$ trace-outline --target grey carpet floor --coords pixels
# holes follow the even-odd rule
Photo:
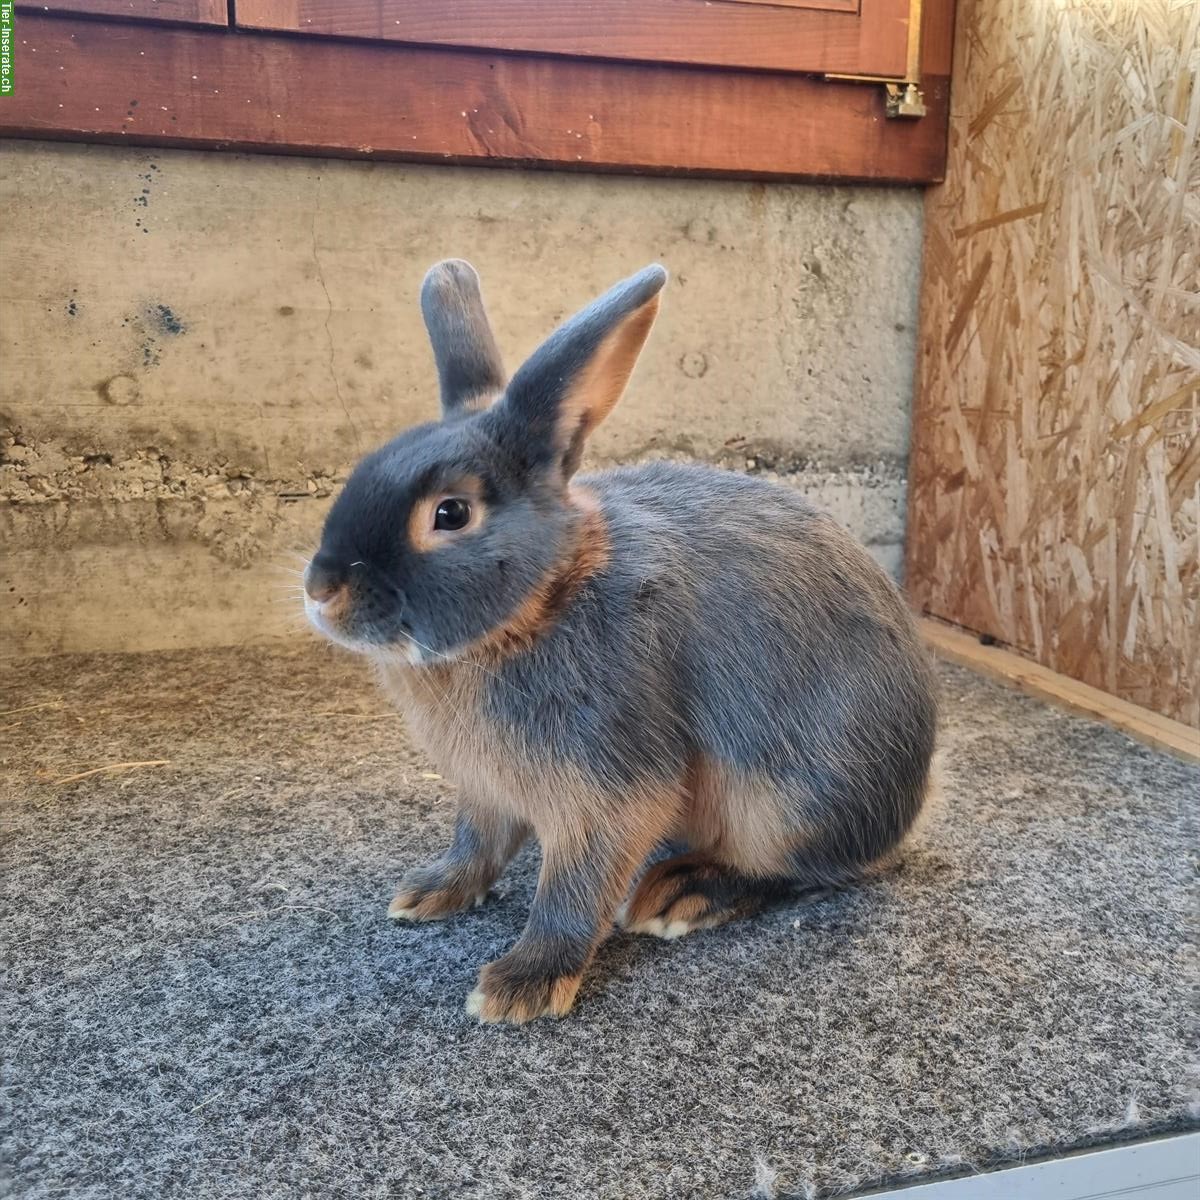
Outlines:
[[[944,669],[944,798],[894,872],[872,883],[672,943],[621,936],[609,941],[572,1017],[522,1028],[479,1027],[461,1009],[479,964],[501,953],[519,933],[535,879],[536,853],[523,853],[489,905],[449,923],[395,928],[383,916],[399,872],[446,841],[454,808],[450,788],[415,751],[360,665],[322,648],[63,658],[10,669],[3,706],[2,729],[4,1015],[3,1192],[20,1197],[255,1197],[826,1197],[885,1181],[995,1164],[1033,1153],[1199,1125],[1189,987],[1195,976],[1189,869],[1200,771],[958,669]],[[54,782],[108,763],[163,759],[169,763]]]

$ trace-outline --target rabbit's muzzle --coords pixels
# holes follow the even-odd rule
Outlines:
[[[304,584],[305,592],[304,599],[306,614],[317,629],[328,636],[335,636],[345,633],[352,606],[352,598],[349,582],[331,567],[322,563],[319,554],[310,563],[305,573]]]
[[[351,599],[348,585],[341,584],[331,589],[323,589],[315,595],[310,591],[306,593],[305,606],[310,618],[322,631],[331,633],[340,631],[351,608]]]
[[[387,647],[409,652],[411,643],[411,632],[406,622],[399,618],[404,606],[403,596],[394,587],[371,580],[364,571],[354,572],[352,568],[366,566],[361,563],[350,564],[351,569],[343,568],[318,552],[305,571],[303,600],[306,618],[318,633],[347,649],[361,654]]]

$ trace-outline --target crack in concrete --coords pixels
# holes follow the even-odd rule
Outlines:
[[[322,173],[318,173],[310,232],[313,260],[319,282],[327,302],[327,311],[324,323],[324,329],[329,348],[328,369],[335,393],[345,415],[353,435],[356,448],[361,452],[362,445],[358,427],[351,414],[341,388],[335,365],[336,352],[331,327],[331,320],[333,312],[332,298],[326,282],[318,248],[316,228],[321,206],[320,202]]]

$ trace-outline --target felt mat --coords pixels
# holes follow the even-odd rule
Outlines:
[[[362,663],[306,640],[296,647],[55,658],[9,666],[0,726],[4,1044],[2,1192],[19,1197],[135,1198],[332,1197],[579,1198],[828,1197],[888,1182],[987,1167],[1033,1154],[1199,1125],[1190,985],[1195,976],[1190,882],[1200,770],[957,668],[943,667],[942,796],[893,871],[867,884],[778,907],[753,920],[669,942],[616,934],[603,949],[569,1018],[521,1027],[482,1027],[462,1011],[479,966],[502,953],[520,933],[536,876],[537,849],[524,850],[485,907],[443,923],[395,926],[384,915],[401,870],[442,848],[452,827],[453,789],[411,744]]]

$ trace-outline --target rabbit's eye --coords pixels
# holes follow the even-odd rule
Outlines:
[[[460,498],[449,498],[442,501],[436,508],[434,526],[435,530],[456,531],[461,529],[467,525],[471,517],[471,507],[467,500]]]

